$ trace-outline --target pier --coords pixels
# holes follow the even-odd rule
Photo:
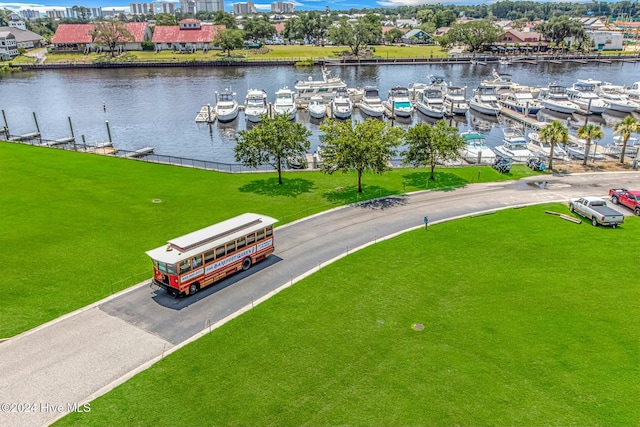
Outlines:
[[[46,142],[42,145],[48,146],[52,146],[61,145],[73,142],[75,142],[75,137],[71,136],[72,137],[67,137],[61,138],[51,141]]]
[[[216,113],[209,104],[202,106],[200,110],[195,119],[196,123],[211,123],[215,122],[216,118]]]
[[[9,137],[8,140],[13,142],[17,142],[35,139],[41,137],[40,132],[32,132],[34,133],[29,133],[21,135],[17,135]]]
[[[534,118],[517,112],[505,107],[502,107],[500,114],[523,125],[523,126],[538,130],[546,126],[547,123],[541,122]]]
[[[154,148],[152,147],[148,146],[128,153],[123,157],[132,158],[134,158],[143,157],[149,154],[153,154]]]

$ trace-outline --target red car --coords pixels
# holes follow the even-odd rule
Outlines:
[[[629,208],[633,210],[636,215],[640,215],[640,190],[614,189],[609,189],[609,195],[611,196],[611,200],[613,204],[620,204]]]

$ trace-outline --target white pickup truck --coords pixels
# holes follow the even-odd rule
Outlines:
[[[623,223],[624,217],[621,213],[609,207],[604,199],[596,197],[583,197],[578,199],[572,199],[569,203],[569,208],[571,212],[575,212],[584,217],[591,220],[594,226],[601,225],[610,225],[614,228],[619,224]]]

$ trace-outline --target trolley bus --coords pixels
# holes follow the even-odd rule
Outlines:
[[[241,270],[247,270],[255,263],[268,257],[274,250],[273,224],[278,220],[267,216],[251,213],[246,213],[238,216],[171,240],[164,246],[145,252],[153,261],[154,272],[152,284],[160,287],[175,295],[190,295],[211,284]]]

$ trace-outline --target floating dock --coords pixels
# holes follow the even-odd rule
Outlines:
[[[143,157],[149,154],[153,154],[154,148],[148,146],[125,154],[125,157],[130,158],[134,158]]]
[[[544,127],[547,123],[539,121],[533,117],[527,116],[512,110],[505,107],[502,107],[500,114],[519,123],[524,125],[524,126],[538,130]]]
[[[20,135],[13,136],[9,138],[9,141],[16,142],[34,139],[40,137],[40,133],[38,132],[34,132],[32,133],[31,133]]]
[[[48,146],[52,146],[61,145],[73,142],[75,142],[75,137],[63,137],[65,138],[60,138],[52,141],[48,141],[42,145]]]
[[[208,104],[202,106],[200,110],[195,119],[196,123],[212,123],[216,121],[216,115],[214,109]]]

